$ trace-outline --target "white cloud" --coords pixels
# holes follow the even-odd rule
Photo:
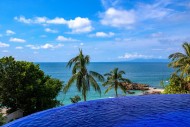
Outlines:
[[[35,17],[34,23],[40,23],[38,24],[43,23],[41,24],[46,23],[47,19],[46,17]]]
[[[68,22],[63,18],[56,17],[56,18],[49,20],[47,20],[47,23],[50,24],[66,24]]]
[[[25,43],[26,41],[26,40],[18,38],[12,38],[12,37],[8,40],[11,42],[12,42]]]
[[[35,17],[32,19],[28,19],[23,16],[19,16],[21,17],[14,17],[15,20],[19,22],[21,22],[27,24],[65,24],[68,22],[63,18],[61,18],[57,17],[53,19],[49,19],[46,17]]]
[[[92,31],[93,27],[91,25],[91,21],[87,18],[76,17],[74,20],[69,20],[67,23],[68,27],[73,30],[71,31],[74,33],[83,33]]]
[[[54,49],[59,48],[64,46],[65,45],[61,44],[54,45],[46,43],[46,44],[39,46],[43,49]]]
[[[117,58],[122,59],[136,59],[141,58],[145,59],[152,58],[152,56],[150,55],[146,55],[135,53],[129,54],[131,53],[127,53],[123,56],[120,56]]]
[[[47,43],[43,45],[27,45],[25,46],[34,50],[43,49],[54,49],[63,47],[65,45],[61,44],[54,45],[52,44]]]
[[[105,8],[113,7],[117,5],[122,1],[120,0],[101,0],[101,2],[104,8]]]
[[[21,17],[14,17],[15,20],[20,22],[28,24],[32,23],[32,20],[31,19],[27,19],[23,16],[19,16]]]
[[[20,46],[16,46],[18,47],[15,47],[15,49],[19,49],[20,50],[24,48]]]
[[[157,2],[153,4],[142,4],[142,3],[138,5],[138,10],[137,8],[136,12],[138,16],[139,20],[155,19],[161,19],[169,15],[172,11],[171,9],[166,8],[166,7],[169,3],[170,2],[165,2],[167,3],[160,1],[158,2]]]
[[[0,34],[0,38],[1,37],[4,35]]]
[[[53,19],[49,19],[46,17],[36,17],[32,19],[27,19],[23,16],[19,16],[21,17],[16,17],[14,18],[16,21],[28,24],[58,24],[67,25],[72,31],[72,33],[82,33],[89,32],[93,30],[93,27],[91,25],[91,21],[87,18],[77,17],[74,19],[66,20],[63,18],[57,17]]]
[[[47,44],[42,45],[41,48],[44,49],[52,48],[55,47],[51,44],[45,43]]]
[[[135,13],[133,10],[125,11],[127,10],[118,10],[114,8],[111,8],[107,9],[105,13],[101,14],[102,19],[101,22],[103,25],[107,25],[115,27],[125,27],[129,25],[134,24],[136,22],[136,18]]]
[[[15,32],[11,30],[6,30],[6,34],[7,36],[15,34]]]
[[[0,47],[9,47],[11,45],[4,43],[0,42]]]
[[[85,45],[83,44],[85,43],[80,43],[81,46]]]
[[[49,28],[45,28],[45,32],[54,33],[59,33],[57,32],[59,31],[55,30]]]
[[[172,12],[174,12],[173,14],[178,13],[167,6],[173,3],[169,0],[165,0],[155,1],[155,2],[150,4],[141,2],[136,3],[135,1],[134,3],[135,5],[133,9],[130,10],[118,9],[115,8],[121,8],[121,3],[119,7],[117,6],[120,2],[117,0],[102,0],[102,3],[106,10],[104,13],[100,13],[101,21],[100,19],[101,24],[110,26],[117,27],[133,28],[134,26],[134,24],[148,20],[163,20],[168,17],[171,16]],[[181,16],[181,13],[180,14]]]
[[[47,18],[45,17],[36,17],[33,19],[28,19],[23,16],[19,16],[21,17],[14,17],[15,20],[19,22],[25,23],[26,24],[30,24],[34,23],[39,24],[45,24],[47,20]]]
[[[90,37],[95,37],[93,36],[98,37],[111,37],[115,35],[115,33],[111,32],[107,33],[103,32],[96,32],[95,34],[91,34]]]
[[[36,50],[40,49],[40,46],[30,45],[26,45],[26,47]]]
[[[69,42],[74,41],[78,41],[78,40],[70,38],[67,38],[63,36],[59,36],[55,39],[58,41],[64,42],[67,41],[71,41]]]

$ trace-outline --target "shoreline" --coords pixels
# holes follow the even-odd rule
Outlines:
[[[149,87],[149,89],[145,91],[146,92],[142,95],[156,94],[162,94],[164,90],[164,89],[161,88]]]

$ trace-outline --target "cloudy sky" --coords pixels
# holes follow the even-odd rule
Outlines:
[[[13,55],[17,60],[24,60],[36,62],[62,62],[67,61],[78,53],[79,48],[82,48],[84,53],[91,56],[91,61],[126,61],[136,59],[167,59],[168,55],[174,52],[182,51],[181,44],[186,41],[190,41],[190,1],[188,0],[136,0],[31,0],[26,2],[25,0],[0,0],[0,57]]]

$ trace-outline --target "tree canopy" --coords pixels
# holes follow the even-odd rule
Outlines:
[[[169,59],[172,59],[172,61],[169,65],[169,67],[171,67],[175,68],[177,73],[181,73],[179,74],[187,79],[185,80],[190,80],[189,78],[190,70],[190,44],[186,42],[184,44],[183,42],[182,48],[183,46],[184,53],[178,52],[174,53],[169,56]]]
[[[12,112],[18,110],[16,109],[20,109],[24,111],[24,115],[27,115],[35,112],[54,107],[60,104],[60,103],[56,98],[58,94],[62,88],[62,83],[60,80],[52,78],[49,76],[44,74],[44,73],[41,69],[40,71],[39,65],[34,64],[31,62],[20,61],[16,61],[13,57],[4,57],[0,59],[0,105],[1,107],[5,107],[10,109],[9,112]]]
[[[176,69],[176,72],[172,74],[169,80],[169,84],[165,87],[164,93],[169,94],[190,93],[190,44],[186,42],[185,41],[182,46],[184,50],[184,53],[178,52],[174,53],[168,56],[170,60],[171,58],[172,62],[170,62],[168,66],[173,68]]]

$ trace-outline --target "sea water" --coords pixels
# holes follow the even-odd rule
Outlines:
[[[164,63],[154,62],[156,63],[148,62],[93,62],[95,63],[90,63],[88,66],[88,70],[95,71],[103,75],[104,74],[109,72],[115,68],[118,67],[120,71],[121,70],[125,71],[127,73],[122,77],[130,79],[132,82],[139,83],[147,84],[153,87],[160,88],[161,88],[160,83],[163,79],[166,83],[170,76],[170,74],[174,71],[171,69],[167,67],[168,63]],[[65,85],[71,77],[72,75],[72,68],[70,68],[70,69],[66,67],[67,63],[61,63],[57,62],[59,63],[37,63],[44,72],[54,78],[61,79],[59,80],[64,81]],[[93,100],[103,98],[110,98],[115,97],[115,93],[113,89],[106,94],[104,93],[106,89],[107,88],[103,87],[101,82],[98,82],[100,86],[102,93],[101,91],[101,96],[91,88],[91,89],[88,93],[87,100]],[[75,84],[74,83],[66,94],[63,94],[63,92],[60,92],[57,98],[59,100],[65,105],[69,104],[71,103],[70,98],[76,96],[74,95],[79,95],[82,99],[81,93],[78,92]],[[133,95],[138,95],[142,94],[142,91],[133,91],[136,93]],[[119,91],[119,94],[122,95],[122,91]],[[132,95],[128,95],[126,96],[130,96]]]

